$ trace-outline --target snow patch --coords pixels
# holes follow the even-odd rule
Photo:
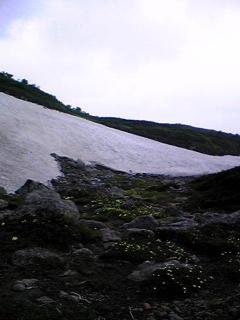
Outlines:
[[[10,192],[14,191],[25,183],[26,179],[31,179],[46,183],[60,174],[57,163],[50,154],[53,153],[75,159],[80,159],[86,163],[94,161],[118,170],[145,173],[150,173],[177,176],[199,175],[217,172],[240,165],[240,157],[232,156],[212,156],[158,142],[114,129],[83,119],[56,111],[0,93],[0,186],[4,187]]]

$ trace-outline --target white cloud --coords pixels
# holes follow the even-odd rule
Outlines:
[[[18,77],[25,77],[38,84],[45,90],[52,92],[67,103],[81,106],[91,113],[95,114],[147,119],[162,122],[179,122],[229,131],[240,132],[238,121],[240,114],[240,93],[239,89],[240,61],[240,45],[238,39],[240,28],[240,7],[237,1],[231,0],[213,1],[181,0],[78,0],[38,0],[44,10],[32,12],[32,17],[15,20],[9,25],[7,37],[0,39],[0,53],[1,69],[14,73]]]

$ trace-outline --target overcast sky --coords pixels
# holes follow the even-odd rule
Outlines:
[[[126,118],[141,119],[172,123],[182,123],[236,133],[240,132],[240,0],[0,0],[0,69],[14,74],[16,78],[26,78],[47,91],[54,94],[65,103],[80,107],[94,115],[119,116]]]

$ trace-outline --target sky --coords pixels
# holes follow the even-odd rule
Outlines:
[[[234,133],[240,133],[240,0],[51,0],[0,0],[0,70],[14,74],[16,79],[25,78],[39,86],[44,90],[55,95],[64,103],[79,107],[93,115],[106,116],[116,116],[124,118],[150,120],[163,123],[180,123]]]

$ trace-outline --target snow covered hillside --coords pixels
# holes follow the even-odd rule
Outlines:
[[[148,139],[130,134],[69,115],[55,111],[0,93],[0,186],[4,187],[9,191],[14,191],[28,179],[33,179],[45,183],[60,174],[57,163],[50,154],[55,153],[61,156],[65,156],[75,159],[80,159],[88,163],[92,161],[120,170],[127,171],[163,174],[177,176],[196,175],[217,172],[240,165],[240,157],[228,156],[211,156],[161,143]]]

